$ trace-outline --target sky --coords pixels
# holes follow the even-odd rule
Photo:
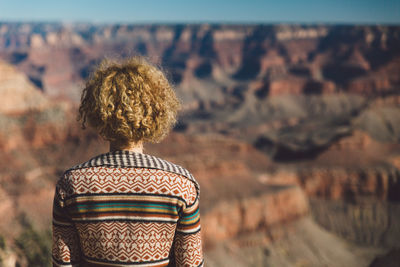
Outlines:
[[[213,23],[303,23],[307,24],[324,23],[355,24],[393,24],[400,25],[400,0],[277,0],[271,1],[265,0],[185,0],[72,0],[0,0],[0,21],[6,22],[11,21],[34,22],[38,21],[49,22],[53,21],[66,22],[120,23],[200,23],[204,22]]]

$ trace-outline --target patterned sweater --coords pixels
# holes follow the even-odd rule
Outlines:
[[[203,259],[200,229],[199,198],[199,185],[190,173],[184,168],[153,156],[127,151],[116,151],[97,156],[86,162],[67,170],[57,183],[53,206],[53,246],[52,250],[53,266],[203,266]]]

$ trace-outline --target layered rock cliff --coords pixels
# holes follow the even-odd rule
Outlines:
[[[28,78],[23,74],[16,70],[17,69],[13,66],[4,62],[0,61],[0,92],[2,99],[2,103],[0,106],[0,113],[5,114],[23,112],[30,109],[42,109],[49,104],[45,96],[36,87],[32,85]]]
[[[0,23],[0,51],[2,56],[25,71],[47,93],[53,95],[69,94],[73,99],[70,87],[87,76],[91,66],[103,57],[124,56],[141,53],[164,65],[179,88],[182,95],[188,102],[205,102],[216,105],[220,102],[225,89],[236,91],[235,96],[239,96],[250,90],[258,98],[283,94],[315,94],[339,92],[350,92],[364,95],[389,94],[400,84],[398,74],[400,53],[398,49],[400,42],[399,28],[394,26],[312,26],[278,25],[135,25],[46,24]]]

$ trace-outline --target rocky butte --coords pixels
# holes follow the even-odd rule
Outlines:
[[[106,144],[90,131],[82,131],[76,121],[76,107],[84,80],[103,57],[125,57],[139,53],[165,68],[185,106],[173,133],[162,143],[145,147],[147,153],[157,155],[190,169],[201,185],[201,207],[204,244],[208,266],[389,266],[398,262],[400,230],[397,222],[400,218],[400,26],[271,25],[109,25],[41,23],[0,23],[0,90],[3,102],[0,109],[0,212],[5,215],[0,220],[0,254],[4,266],[48,265],[50,215],[55,180],[66,168],[107,150]],[[23,246],[27,241],[35,244],[33,250]]]

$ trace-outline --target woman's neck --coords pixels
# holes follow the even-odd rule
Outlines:
[[[110,142],[110,152],[115,151],[122,150],[126,150],[139,153],[143,153],[143,142],[136,142],[138,143],[133,142],[122,144],[115,142]]]

